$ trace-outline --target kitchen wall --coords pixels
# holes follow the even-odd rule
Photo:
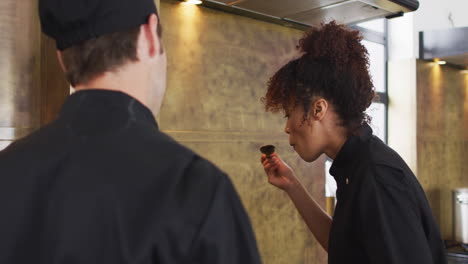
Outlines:
[[[229,174],[237,189],[252,221],[264,263],[274,264],[291,263],[326,263],[326,254],[311,235],[290,200],[283,192],[268,184],[260,162],[259,147],[264,144],[273,144],[277,146],[277,152],[291,165],[313,195],[323,206],[325,205],[324,188],[324,158],[310,164],[302,161],[289,146],[287,135],[283,132],[286,119],[280,114],[265,113],[260,98],[265,94],[268,78],[282,65],[297,54],[295,47],[303,32],[300,31],[223,12],[170,0],[161,0],[160,7],[164,32],[163,36],[168,58],[168,90],[158,119],[161,129],[190,148],[212,161]]]
[[[464,74],[459,70],[446,65],[440,65],[425,61],[417,60],[417,131],[418,177],[427,195],[436,218],[439,224],[444,239],[452,239],[452,189],[462,187],[468,188],[468,74]]]
[[[416,129],[417,117],[416,101],[416,61],[419,55],[419,31],[424,31],[456,27],[464,27],[468,26],[468,16],[465,15],[465,11],[468,7],[468,1],[452,0],[441,1],[439,0],[420,0],[420,7],[414,12],[406,13],[401,17],[395,18],[388,20],[388,89],[389,97],[388,120],[388,144],[399,153],[417,175],[418,166],[417,161],[419,157],[416,151],[417,132]]]
[[[0,116],[0,150],[15,140],[37,129],[42,125],[54,119],[68,92],[68,87],[57,61],[54,42],[41,34],[37,12],[37,1],[1,0],[0,5]]]
[[[389,51],[388,74],[389,106],[389,145],[399,153],[410,166],[422,184],[445,239],[450,239],[452,235],[452,205],[451,190],[457,187],[468,186],[467,167],[468,161],[466,157],[468,153],[466,141],[467,129],[468,103],[466,98],[468,78],[457,70],[446,66],[440,66],[417,60],[418,54],[418,32],[455,27],[468,27],[468,18],[463,12],[468,6],[468,2],[456,0],[441,1],[437,0],[421,0],[419,9],[415,12],[406,14],[402,17],[388,20],[389,30],[388,43]]]
[[[34,128],[38,127],[40,117],[38,111],[31,111],[38,107],[39,89],[39,71],[38,54],[40,54],[40,48],[36,45],[40,40],[40,35],[38,22],[28,18],[33,15],[35,8],[33,2],[29,3],[19,3],[13,0],[2,0],[0,3],[0,30],[1,34],[0,41],[0,150],[17,137],[28,133]]]

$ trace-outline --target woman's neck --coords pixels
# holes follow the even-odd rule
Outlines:
[[[325,150],[325,154],[331,159],[335,159],[337,155],[347,140],[349,136],[348,137],[348,132],[346,128],[342,126],[336,126],[330,129],[328,134],[329,142]]]

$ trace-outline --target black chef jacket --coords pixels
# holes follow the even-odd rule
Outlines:
[[[211,264],[261,263],[248,217],[234,188],[227,176],[213,165],[182,146],[158,130],[157,124],[150,111],[136,100],[124,93],[100,90],[90,90],[76,92],[66,102],[57,120],[29,136],[15,142],[0,153],[0,264],[145,264],[156,263],[163,264],[190,263]]]
[[[368,125],[364,125],[355,136],[350,137],[339,152],[331,167],[330,172],[337,182],[337,203],[329,238],[329,264],[335,264],[354,263],[359,264],[435,264],[447,263],[443,241],[423,190],[412,172],[399,155],[376,137],[372,135],[372,130]]]

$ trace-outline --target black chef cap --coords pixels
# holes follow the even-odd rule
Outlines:
[[[153,13],[157,13],[154,0],[39,0],[39,12],[42,30],[45,34],[56,40],[57,48],[63,50],[71,46],[102,35],[127,30],[146,23],[149,16]]]

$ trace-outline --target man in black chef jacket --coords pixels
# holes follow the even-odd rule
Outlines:
[[[0,153],[0,264],[34,263],[41,264],[194,263],[209,264],[260,263],[254,235],[247,215],[229,178],[215,166],[160,132],[154,117],[159,110],[165,90],[166,58],[161,41],[161,26],[152,0],[73,0],[39,0],[39,12],[43,32],[56,40],[59,59],[70,82],[78,91],[69,97],[55,121],[36,132],[15,142]]]

